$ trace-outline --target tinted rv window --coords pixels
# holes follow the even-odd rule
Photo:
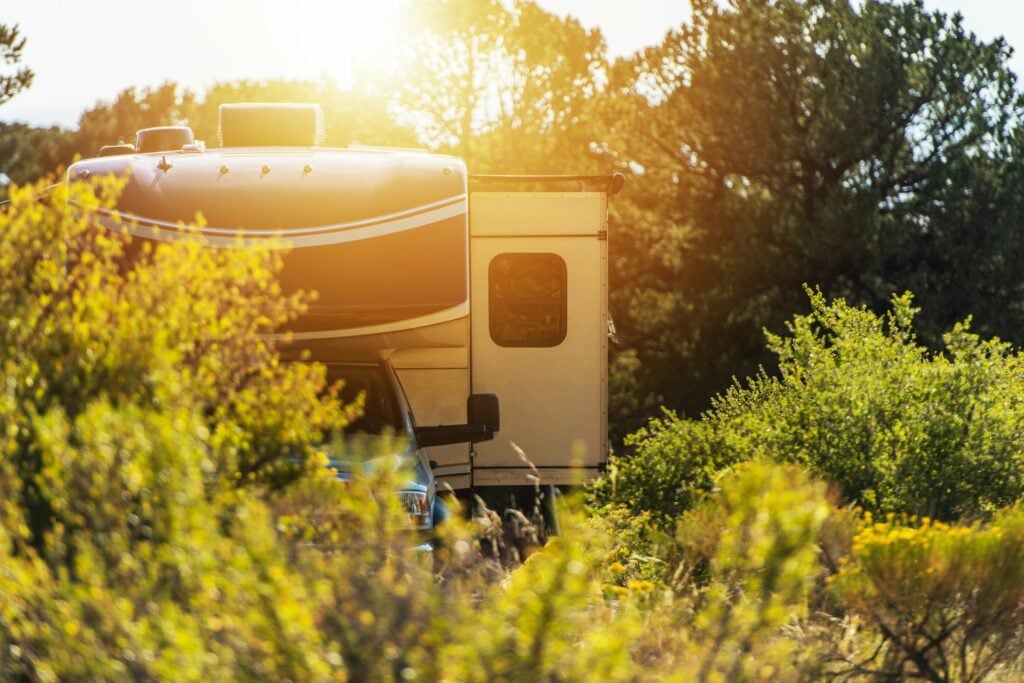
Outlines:
[[[565,261],[559,255],[548,253],[505,253],[495,257],[489,265],[489,327],[492,340],[502,347],[550,347],[559,345],[566,337],[567,297],[567,273]]]

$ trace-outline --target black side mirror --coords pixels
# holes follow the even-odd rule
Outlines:
[[[428,447],[457,443],[478,442],[491,440],[500,427],[500,414],[498,398],[493,394],[472,394],[467,401],[467,413],[468,423],[461,425],[445,425],[417,427],[415,435],[419,446]]]

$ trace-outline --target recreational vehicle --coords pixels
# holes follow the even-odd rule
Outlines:
[[[137,238],[144,240],[191,239],[194,233],[183,226],[203,214],[201,234],[212,249],[243,249],[267,241],[287,249],[279,279],[285,291],[314,290],[320,295],[303,316],[274,336],[284,357],[298,358],[301,351],[385,402],[366,418],[408,429],[432,487],[435,479],[464,494],[474,493],[501,507],[513,496],[522,505],[537,491],[548,492],[598,475],[607,460],[607,347],[610,327],[607,305],[608,197],[620,187],[622,176],[472,176],[459,158],[402,149],[319,147],[322,125],[319,108],[308,105],[224,105],[220,117],[220,148],[208,149],[186,128],[139,131],[135,145],[73,164],[68,171],[70,181],[111,173],[127,178],[117,209]]]

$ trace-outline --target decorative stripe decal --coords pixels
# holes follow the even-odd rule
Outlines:
[[[466,215],[468,211],[467,197],[463,194],[438,202],[425,205],[406,211],[353,222],[299,229],[265,230],[247,230],[203,227],[190,229],[187,225],[154,220],[123,212],[100,210],[98,221],[108,229],[126,229],[133,234],[160,241],[172,241],[202,237],[209,246],[223,248],[245,248],[254,246],[266,239],[280,238],[290,248],[306,248],[361,240],[424,227],[448,219]]]
[[[447,309],[423,316],[377,325],[354,328],[307,332],[297,332],[262,335],[264,339],[275,341],[306,341],[353,337],[394,332],[425,327],[452,321],[469,316],[470,310],[468,301]]]

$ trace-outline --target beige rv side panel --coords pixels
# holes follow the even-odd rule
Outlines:
[[[506,236],[595,235],[607,228],[605,194],[596,192],[550,193],[489,192],[476,192],[471,194],[470,211],[470,236]]]
[[[477,193],[471,196],[471,325],[472,391],[497,393],[501,407],[501,429],[493,441],[477,444],[472,478],[477,485],[528,484],[531,471],[516,452],[517,445],[538,470],[542,483],[567,484],[595,476],[607,457],[607,255],[605,199],[603,193]],[[489,265],[496,256],[507,253],[542,253],[558,255],[566,264],[567,321],[565,338],[558,346],[533,348],[499,346],[491,337],[489,323]]]

